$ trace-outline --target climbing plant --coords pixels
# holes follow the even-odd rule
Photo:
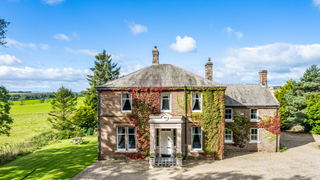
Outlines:
[[[244,147],[246,143],[249,139],[250,128],[251,126],[250,119],[246,116],[241,116],[235,113],[234,112],[233,118],[234,122],[226,123],[225,128],[227,129],[231,129],[233,132],[233,138],[234,144],[232,145],[242,148]]]

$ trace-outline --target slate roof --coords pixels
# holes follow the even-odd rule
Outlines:
[[[226,106],[262,106],[277,107],[279,106],[278,102],[275,98],[270,92],[268,88],[259,84],[255,84],[251,85],[226,85],[227,87],[225,95],[225,98]]]
[[[183,69],[171,64],[155,64],[134,72],[118,79],[108,82],[102,85],[96,87],[96,89],[106,89],[120,87],[183,87],[184,85],[191,86],[208,86],[212,87],[215,86],[219,86],[219,84],[209,80],[205,78]]]

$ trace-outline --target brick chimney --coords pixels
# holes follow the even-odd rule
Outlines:
[[[212,66],[213,68],[213,62],[212,64],[211,60],[209,56],[208,61],[205,66],[205,78],[212,81],[213,79],[213,71]]]
[[[154,65],[155,64],[159,64],[159,52],[156,45],[155,47],[154,45],[154,49],[152,50],[153,58],[152,64]]]
[[[267,87],[267,70],[262,70],[260,71],[259,72],[259,84]]]

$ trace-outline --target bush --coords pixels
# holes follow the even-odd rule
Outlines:
[[[89,135],[93,135],[93,130],[94,132],[93,128],[89,128],[87,132],[88,137]]]
[[[44,132],[31,138],[29,141],[21,142],[23,143],[11,144],[7,144],[3,146],[0,147],[0,165],[17,158],[17,156],[25,155],[39,148],[52,142],[56,142],[57,140],[68,139],[76,137],[81,137],[85,136],[85,133],[80,130],[76,129],[74,130],[67,130],[56,132],[50,131]]]
[[[320,125],[315,125],[317,126],[314,126],[310,132],[310,133],[315,134],[320,134]]]
[[[39,99],[40,104],[41,103],[44,103],[45,99],[44,101],[44,98],[43,98]]]
[[[288,147],[282,146],[280,146],[280,150],[278,151],[282,152],[288,149],[286,148]]]
[[[13,101],[10,100],[8,101],[9,105],[14,105]]]

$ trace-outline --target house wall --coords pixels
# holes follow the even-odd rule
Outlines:
[[[275,152],[279,150],[280,140],[280,136],[279,134],[277,139],[271,141],[269,140],[273,135],[272,133],[262,128],[259,128],[259,142],[261,143],[251,143],[247,142],[245,146],[245,147],[242,148],[236,147],[229,143],[225,143],[225,151],[260,151],[271,152]],[[265,116],[273,116],[275,115],[277,110],[274,108],[248,107],[244,108],[242,107],[225,107],[228,108],[232,108],[234,113],[239,114],[237,115],[242,115],[246,116],[250,118],[250,109],[258,109],[259,113],[258,112],[259,119],[265,119]],[[228,123],[234,123],[232,122],[225,122]]]

